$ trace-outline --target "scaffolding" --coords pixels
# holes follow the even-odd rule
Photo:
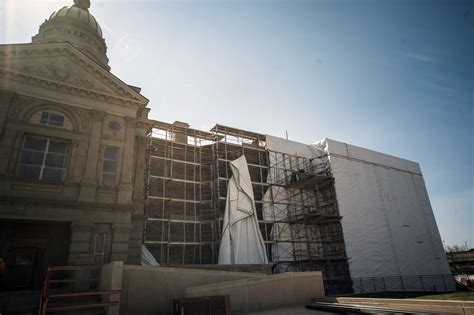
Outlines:
[[[145,244],[161,264],[205,264],[214,263],[214,241],[213,236],[214,212],[212,206],[211,179],[212,145],[215,139],[213,134],[191,129],[188,125],[178,122],[171,124],[156,121],[151,136],[148,173],[145,232],[144,239]]]
[[[172,123],[156,122],[151,136],[148,173],[145,236],[145,244],[162,265],[191,264],[217,264],[227,193],[227,186],[232,174],[229,163],[242,155],[246,157],[252,183],[259,226],[270,261],[276,265],[275,272],[315,270],[323,271],[328,292],[348,292],[341,287],[350,287],[350,279],[334,185],[326,156],[320,156],[310,159],[268,150],[265,135],[216,124],[209,132],[192,129],[187,124],[179,122]]]
[[[342,218],[339,214],[334,182],[330,169],[327,155],[322,155],[310,158],[306,158],[268,150],[269,162],[268,191],[265,199],[268,203],[264,215],[274,221],[274,228],[272,232],[272,238],[275,243],[272,249],[272,261],[277,263],[280,272],[318,270],[323,271],[326,289],[330,293],[345,293],[350,292],[352,286],[348,267],[341,222]]]

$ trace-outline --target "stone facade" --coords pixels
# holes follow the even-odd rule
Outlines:
[[[104,58],[92,58],[90,50],[85,51],[77,42],[77,33],[73,34],[75,46],[61,36],[62,42],[38,40],[47,37],[41,30],[32,44],[0,45],[0,222],[5,225],[17,223],[34,224],[60,222],[69,224],[70,238],[64,263],[75,265],[88,265],[118,260],[134,264],[140,261],[143,227],[143,218],[145,157],[147,149],[148,121],[147,99],[140,94],[140,89],[126,84],[109,72]],[[20,259],[31,259],[21,249],[29,246],[25,238],[38,239],[34,231],[19,241],[14,232],[0,234],[0,242],[3,248],[0,255],[6,262],[7,267]],[[47,236],[45,245],[32,256],[37,260],[45,260],[44,250],[47,246]],[[79,25],[78,30],[88,29],[88,25],[82,24],[71,17],[70,25]],[[103,40],[94,28],[89,28],[89,37],[94,35]],[[61,16],[58,27],[68,23],[67,16]],[[54,28],[56,21],[48,21],[48,29]],[[57,146],[65,149],[56,155]]]

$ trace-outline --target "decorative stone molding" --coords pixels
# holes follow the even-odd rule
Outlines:
[[[40,101],[34,99],[20,96],[17,96],[13,101],[10,110],[9,117],[15,119],[22,119],[24,112],[29,108],[38,104],[39,102]]]
[[[95,75],[109,86],[113,87],[120,96],[128,98],[128,99],[107,95],[65,85],[58,82],[52,82],[50,87],[63,88],[70,88],[66,91],[73,92],[89,95],[93,95],[105,98],[103,99],[125,104],[144,105],[148,102],[144,97],[134,91],[130,88],[124,86],[115,80],[113,80],[110,73],[103,69],[91,63],[74,52],[75,48],[66,43],[60,43],[62,44],[55,45],[51,44],[49,48],[43,48],[35,47],[35,49],[4,49],[0,50],[0,59],[26,57],[55,56],[66,56],[78,63],[81,67]],[[1,69],[0,74],[6,76],[8,75],[17,77],[22,75],[6,69]],[[45,81],[35,77],[35,82],[42,83],[41,81]],[[11,46],[13,48],[17,47]]]
[[[93,121],[99,122],[103,122],[103,121],[107,114],[105,113],[107,112],[96,110],[91,110],[90,113],[91,116]]]
[[[92,89],[103,92],[107,92],[105,89],[101,88],[95,84],[91,81],[81,77],[76,74],[67,63],[63,62],[49,62],[51,63],[16,66],[10,66],[10,70],[26,73],[34,76],[46,78],[51,80],[55,80],[82,88],[91,90]]]
[[[112,229],[115,235],[115,233],[129,233],[131,231],[132,227],[132,225],[130,224],[114,224],[112,225]]]
[[[135,128],[135,127],[137,124],[137,119],[135,118],[129,117],[125,117],[125,121],[127,126],[127,129],[131,129]]]
[[[38,99],[22,97],[21,100],[29,102],[32,106],[28,106],[28,109],[23,111],[22,115],[18,118],[26,122],[29,122],[32,115],[38,111],[45,110],[49,109],[58,111],[67,116],[67,117],[71,122],[73,126],[73,130],[77,131],[81,129],[80,127],[79,120],[77,113],[81,111],[80,109],[71,110],[71,107],[51,102],[46,102],[42,100]]]
[[[73,222],[71,222],[71,231],[74,232],[80,231],[85,229],[90,231],[91,232],[93,231],[94,225],[93,223],[74,222]]]
[[[81,126],[83,130],[89,130],[91,118],[89,112],[84,110],[76,110],[77,114],[78,117],[81,123]]]

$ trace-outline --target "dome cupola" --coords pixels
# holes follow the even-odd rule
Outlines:
[[[32,38],[32,43],[68,42],[80,50],[107,70],[111,70],[108,65],[107,48],[102,34],[102,30],[93,15],[89,13],[90,0],[74,0],[74,5],[64,7],[57,11],[52,13],[50,17],[40,26],[38,34]]]

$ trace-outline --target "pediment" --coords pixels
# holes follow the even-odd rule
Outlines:
[[[68,43],[53,44],[34,44],[10,45],[0,46],[0,68],[15,76],[26,80],[33,79],[37,82],[44,81],[49,89],[56,87],[64,89],[65,88],[72,93],[83,94],[89,97],[96,95],[102,99],[109,98],[124,102],[145,104],[149,101],[135,90],[123,82],[111,73],[97,64],[88,57]]]

